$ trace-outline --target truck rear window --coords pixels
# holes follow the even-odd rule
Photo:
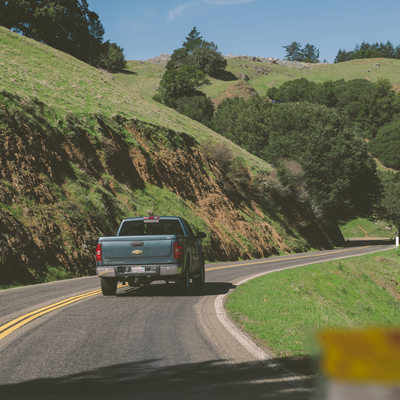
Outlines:
[[[119,236],[133,236],[156,235],[183,235],[183,231],[179,221],[177,220],[160,220],[156,223],[145,223],[139,219],[135,221],[125,221],[123,224],[119,233]]]

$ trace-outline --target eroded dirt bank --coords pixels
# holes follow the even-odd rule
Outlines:
[[[330,247],[333,234],[328,234],[316,222],[310,210],[289,198],[281,199],[277,193],[268,193],[257,188],[254,174],[234,161],[222,163],[211,147],[206,151],[190,136],[134,120],[128,120],[118,117],[112,119],[97,115],[69,115],[61,119],[43,104],[33,100],[28,102],[3,91],[0,99],[0,283],[39,281],[56,274],[84,275],[94,273],[94,248],[98,236],[114,234],[122,217],[149,214],[175,214],[185,216],[197,230],[207,230],[208,236],[204,249],[208,260],[228,260],[263,256],[313,247]]]

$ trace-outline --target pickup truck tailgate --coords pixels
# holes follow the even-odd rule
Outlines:
[[[161,264],[174,262],[173,257],[173,242],[177,240],[176,236],[154,235],[152,236],[134,236],[106,237],[99,239],[102,245],[103,265],[150,264]]]

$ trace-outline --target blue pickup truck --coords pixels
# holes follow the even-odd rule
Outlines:
[[[115,295],[118,282],[128,283],[132,287],[145,285],[155,281],[175,282],[182,290],[187,291],[191,285],[198,288],[204,284],[205,278],[205,271],[201,240],[206,237],[206,233],[200,232],[195,235],[189,225],[183,218],[171,216],[150,216],[124,219],[119,228],[115,237],[99,237],[96,252],[97,274],[100,278],[103,295]]]

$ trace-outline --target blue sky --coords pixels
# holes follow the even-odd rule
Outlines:
[[[319,0],[288,0],[280,2],[276,0],[94,0],[88,0],[89,8],[98,14],[106,32],[104,38],[117,43],[124,48],[126,59],[143,60],[162,54],[169,53],[180,46],[193,26],[197,27],[203,38],[216,43],[223,54],[284,58],[285,52],[282,46],[298,40],[303,46],[308,42],[320,49],[320,61],[333,62],[339,48],[352,50],[356,44],[363,41],[372,42],[390,41],[395,45],[400,44],[400,0],[337,0],[333,1]]]

